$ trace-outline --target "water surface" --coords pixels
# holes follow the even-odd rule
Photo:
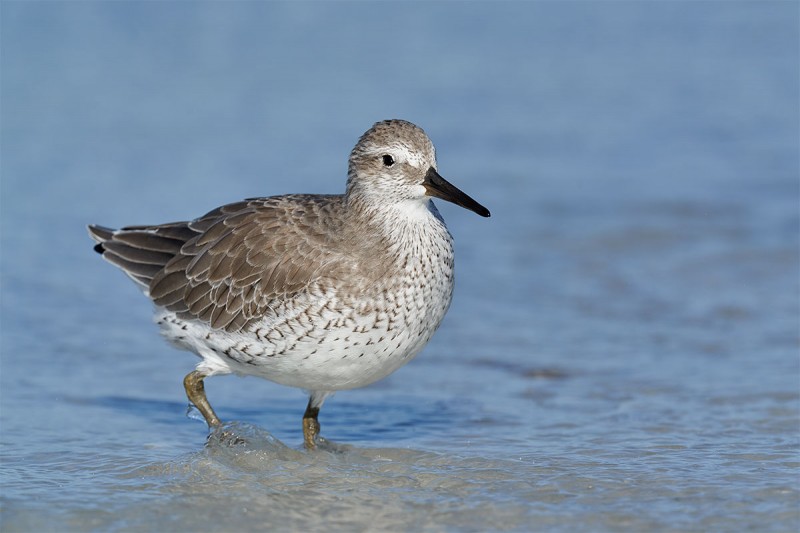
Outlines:
[[[0,523],[4,531],[518,530],[795,531],[800,527],[800,385],[798,285],[798,5],[792,2],[315,4],[247,3],[4,3],[2,7],[2,299],[0,389]],[[347,151],[374,121],[394,116],[425,127],[437,146],[440,173],[493,211],[488,221],[455,206],[438,204],[457,242],[456,299],[440,330],[414,362],[374,386],[333,396],[321,413],[322,432],[336,446],[310,454],[300,448],[304,393],[252,378],[218,377],[207,381],[208,396],[240,444],[212,435],[187,412],[181,381],[197,360],[164,344],[150,321],[150,305],[124,276],[93,254],[84,224],[126,225],[192,218],[226,201],[287,192],[340,192],[344,187]]]

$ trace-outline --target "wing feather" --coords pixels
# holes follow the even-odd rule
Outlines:
[[[308,289],[311,284],[334,271],[332,265],[344,259],[336,253],[337,214],[343,207],[342,196],[307,196],[295,195],[250,200],[223,206],[185,225],[193,234],[192,238],[185,240],[172,258],[155,274],[149,287],[150,295],[155,302],[188,317],[203,321],[215,328],[238,331],[269,313],[285,301]]]

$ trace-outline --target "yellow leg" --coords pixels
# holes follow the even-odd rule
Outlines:
[[[218,427],[222,424],[207,399],[205,394],[203,380],[207,376],[196,370],[189,373],[184,379],[184,385],[188,399],[200,412],[203,415],[210,429]]]
[[[317,440],[320,430],[320,425],[318,421],[319,407],[313,407],[310,399],[309,403],[303,417],[303,426],[304,444],[307,449],[311,450],[317,448]]]

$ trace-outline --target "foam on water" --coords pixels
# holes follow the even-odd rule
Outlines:
[[[5,502],[4,531],[86,529],[107,531],[184,530],[231,529],[254,532],[270,525],[284,529],[436,529],[442,526],[467,530],[549,529],[567,531],[579,528],[606,529],[761,529],[777,520],[792,520],[793,514],[786,505],[794,488],[764,480],[753,484],[755,471],[781,462],[792,463],[792,450],[752,453],[743,458],[712,445],[687,445],[649,442],[647,450],[634,440],[610,445],[607,440],[596,440],[594,445],[561,447],[558,454],[530,453],[500,460],[466,452],[457,455],[403,448],[336,447],[309,453],[286,445],[258,426],[235,422],[212,434],[205,448],[173,459],[142,464],[122,452],[76,457],[50,456],[28,457],[26,463],[39,462],[43,477],[27,474],[6,487],[18,496]],[[59,486],[57,498],[40,484],[45,478]],[[731,467],[744,459],[752,465],[752,472]],[[558,429],[552,429],[539,439],[550,440]],[[668,434],[669,428],[652,428],[653,433]],[[49,493],[47,500],[37,503],[37,494]],[[647,512],[642,512],[641,502],[647,502]]]

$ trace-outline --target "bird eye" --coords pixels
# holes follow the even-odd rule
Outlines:
[[[392,166],[395,162],[394,158],[390,155],[384,155],[382,158],[383,164],[388,167]]]

